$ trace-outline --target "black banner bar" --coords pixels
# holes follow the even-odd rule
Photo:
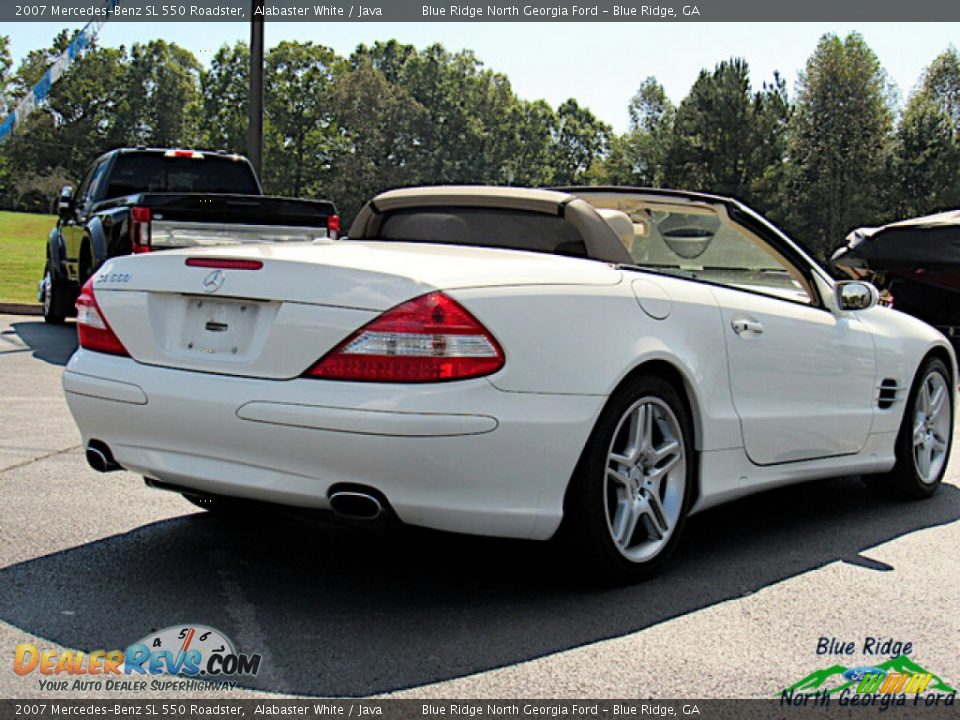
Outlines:
[[[632,0],[567,2],[560,0],[533,0],[512,2],[501,0],[457,0],[450,2],[414,0],[265,0],[262,18],[271,22],[563,22],[784,21],[788,22],[811,21],[851,22],[864,21],[960,21],[960,2],[940,0],[808,0],[790,2],[759,0],[650,0],[643,2]],[[248,22],[254,17],[250,0],[119,0],[113,9],[101,0],[31,0],[5,2],[0,4],[0,22],[86,22],[92,20],[155,22]]]
[[[312,720],[501,720],[508,718],[527,720],[625,720],[645,718],[693,718],[705,720],[746,720],[776,718],[926,718],[930,720],[957,717],[956,695],[907,696],[889,695],[821,697],[819,693],[811,693],[809,698],[757,700],[373,700],[111,700],[0,700],[0,720],[47,718],[245,718],[249,720],[296,717]]]

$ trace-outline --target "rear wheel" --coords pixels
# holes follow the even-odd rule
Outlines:
[[[82,287],[93,274],[93,267],[89,249],[85,246],[82,251],[78,266],[79,284]]]
[[[572,551],[589,569],[607,579],[623,581],[646,577],[658,571],[676,548],[685,522],[693,487],[694,461],[688,415],[678,392],[667,382],[656,376],[643,376],[630,381],[608,405],[601,416],[588,448],[573,478],[566,505],[565,529]]]
[[[55,277],[52,272],[49,259],[45,267],[40,292],[44,321],[51,324],[62,324],[67,314],[64,307],[66,301],[66,294],[62,281]]]
[[[946,470],[952,444],[954,406],[954,394],[949,373],[943,361],[932,357],[921,366],[912,387],[896,442],[896,464],[889,473],[878,478],[881,484],[899,495],[917,499],[929,497],[938,489]]]

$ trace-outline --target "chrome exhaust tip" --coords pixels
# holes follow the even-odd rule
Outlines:
[[[331,494],[329,498],[330,506],[337,514],[354,519],[365,520],[375,520],[385,513],[384,507],[380,500],[372,494],[356,491],[338,491]]]
[[[96,440],[91,440],[86,449],[85,455],[88,463],[93,469],[99,472],[105,473],[123,469],[114,459],[108,446],[103,442]]]

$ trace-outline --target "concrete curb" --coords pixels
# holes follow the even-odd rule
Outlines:
[[[8,303],[0,302],[0,314],[29,315],[43,315],[41,304],[16,303]]]

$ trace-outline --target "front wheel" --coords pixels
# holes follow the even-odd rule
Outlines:
[[[643,376],[631,380],[605,408],[571,483],[565,510],[565,530],[571,543],[571,550],[590,569],[606,579],[625,581],[646,577],[660,570],[677,546],[689,510],[695,469],[689,418],[681,398],[674,387],[658,376]]]
[[[946,470],[952,444],[954,410],[953,406],[954,394],[949,373],[943,361],[932,357],[923,364],[914,381],[896,442],[896,463],[893,469],[881,480],[889,489],[902,496],[919,499],[929,497],[938,489]]]

